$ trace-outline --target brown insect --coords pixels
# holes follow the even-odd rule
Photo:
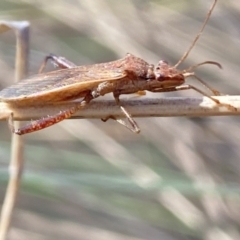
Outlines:
[[[217,0],[215,0],[207,15],[202,27],[189,49],[183,56],[175,66],[171,66],[165,61],[160,61],[155,69],[153,65],[141,59],[130,54],[128,54],[122,59],[110,62],[84,66],[77,66],[63,57],[58,57],[54,55],[50,55],[46,57],[39,71],[42,72],[48,60],[52,60],[60,69],[52,72],[38,74],[27,79],[21,81],[7,88],[3,89],[0,93],[0,100],[11,105],[24,106],[37,106],[52,102],[71,101],[77,99],[83,99],[71,108],[60,112],[54,115],[45,117],[39,120],[33,121],[19,129],[15,130],[12,124],[13,114],[10,117],[9,125],[13,133],[20,135],[40,130],[50,126],[70,117],[77,111],[94,99],[108,93],[112,93],[117,103],[128,120],[130,127],[125,121],[118,119],[114,119],[134,132],[138,133],[140,130],[137,124],[124,107],[120,104],[119,96],[123,94],[129,94],[147,90],[151,92],[165,92],[192,89],[212,99],[216,104],[229,105],[220,103],[218,100],[205,93],[191,85],[182,85],[187,77],[194,77],[203,84],[215,95],[219,95],[219,92],[211,88],[194,74],[192,70],[201,65],[208,64],[213,64],[221,68],[219,63],[212,61],[206,61],[182,71],[176,68],[185,60],[201,34],[216,4]],[[115,117],[109,116],[105,120]]]

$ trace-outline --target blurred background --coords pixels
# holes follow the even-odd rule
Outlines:
[[[9,239],[107,239],[123,240],[160,239],[164,240],[189,239],[221,240],[240,239],[240,125],[238,117],[210,117],[206,118],[156,118],[136,119],[141,129],[140,135],[134,134],[112,120],[104,123],[99,120],[68,120],[47,129],[24,136],[25,144],[25,166],[20,194],[14,213]],[[155,65],[161,58],[175,64],[190,45],[202,24],[212,1],[191,0],[157,0],[153,1],[135,0],[112,1],[108,0],[35,1],[31,0],[5,1],[1,0],[0,5],[0,20],[28,20],[31,24],[30,62],[29,75],[36,73],[45,56],[50,53],[63,56],[79,65],[111,61],[124,57],[129,52]],[[232,0],[219,0],[204,33],[186,61],[180,66],[182,69],[205,60],[217,61],[223,65],[223,70],[210,66],[200,67],[195,73],[222,93],[237,95],[240,90],[239,74],[240,56],[240,2]],[[15,37],[13,31],[0,35],[0,89],[12,84],[14,77],[15,47]],[[3,201],[8,179],[8,168],[11,144],[11,135],[5,121],[0,121],[0,200]],[[147,97],[180,96],[200,96],[194,91],[183,91],[178,93],[156,94],[147,93]],[[132,96],[121,96],[126,99]],[[49,63],[49,70],[53,69]]]

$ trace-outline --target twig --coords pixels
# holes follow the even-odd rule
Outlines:
[[[20,182],[23,165],[23,139],[16,135],[12,135],[12,140],[11,159],[9,169],[10,177],[2,209],[0,223],[0,240],[5,240],[10,226],[12,215],[13,210],[16,200]],[[28,58],[29,38],[29,23],[25,21],[19,22],[21,21],[0,21],[0,32],[2,32],[10,30],[14,30],[16,37],[16,47],[17,45],[16,54],[16,59],[15,63],[16,67],[15,77],[15,81],[18,81],[24,77],[27,71]],[[16,129],[21,125],[18,121],[15,125]]]
[[[240,115],[240,96],[220,96],[214,98],[218,99],[222,103],[228,104],[235,107],[236,110],[217,104],[207,97],[191,98],[177,97],[179,98],[148,98],[121,100],[122,105],[130,112],[133,117],[161,117],[188,116],[188,117],[207,116]],[[21,121],[39,119],[46,116],[51,115],[64,109],[68,109],[76,103],[72,102],[62,102],[60,103],[52,103],[35,106],[12,106],[5,103],[0,103],[0,120],[7,119],[10,113],[13,112],[15,120]],[[123,115],[114,100],[99,100],[97,101],[93,101],[81,110],[76,113],[72,118],[96,118],[100,119],[108,116],[123,117]]]

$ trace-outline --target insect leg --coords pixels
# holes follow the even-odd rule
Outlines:
[[[183,75],[186,77],[190,77],[190,76],[195,78],[197,80],[206,88],[216,96],[220,96],[222,95],[218,90],[214,89],[205,82],[200,78],[199,77],[194,74],[196,73],[191,72],[193,73],[187,73]]]
[[[33,132],[46,128],[66,119],[70,118],[73,114],[90,102],[93,99],[91,94],[87,94],[83,100],[79,103],[76,104],[76,105],[69,109],[61,111],[58,113],[54,115],[45,117],[41,119],[34,121],[16,130],[14,128],[12,123],[13,121],[12,120],[13,116],[11,115],[10,114],[9,121],[9,127],[12,132],[17,134],[20,135],[21,135]]]
[[[198,77],[195,75],[191,76],[197,79],[197,80],[203,84],[203,86],[204,86],[209,90],[216,96],[218,96],[223,95],[218,91],[216,90],[211,87],[206,83]]]
[[[49,60],[51,60],[56,67],[63,69],[68,68],[72,68],[78,66],[76,65],[70,61],[63,57],[54,55],[55,54],[48,54],[50,55],[46,56],[41,66],[40,67],[40,68],[38,73],[42,73],[44,69],[45,68],[48,61]]]
[[[105,122],[109,119],[112,119],[117,121],[119,123],[124,126],[128,129],[135,133],[139,133],[140,131],[140,127],[139,129],[138,125],[128,112],[124,107],[120,104],[119,93],[114,92],[113,94],[116,102],[119,106],[122,112],[123,112],[127,119],[130,124],[130,126],[123,120],[122,119],[118,119],[113,116],[108,116],[107,118],[103,119],[101,120]]]
[[[151,92],[168,92],[184,90],[188,90],[190,89],[195,90],[195,91],[200,93],[200,94],[209,98],[213,101],[218,105],[224,106],[228,108],[232,111],[237,111],[237,109],[233,106],[229,104],[222,103],[217,99],[214,98],[208,94],[197,88],[191,85],[187,85],[189,84],[185,85],[169,88],[163,89],[159,89],[151,90]]]

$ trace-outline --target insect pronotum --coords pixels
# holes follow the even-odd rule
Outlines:
[[[187,77],[193,77],[203,84],[215,95],[219,95],[219,92],[211,88],[199,78],[191,71],[201,65],[208,64],[212,64],[222,68],[219,63],[212,61],[206,61],[184,70],[178,70],[177,68],[187,57],[199,38],[205,27],[216,4],[217,0],[214,1],[200,30],[189,48],[175,66],[171,66],[165,61],[159,61],[156,68],[152,65],[141,59],[128,53],[124,58],[111,62],[82,66],[77,66],[73,63],[62,57],[58,57],[52,54],[46,57],[40,69],[40,73],[27,79],[21,81],[7,88],[3,89],[0,93],[0,100],[8,104],[18,106],[37,106],[51,102],[70,101],[77,99],[83,99],[72,107],[54,115],[45,117],[27,124],[19,129],[14,129],[12,122],[13,120],[13,113],[9,118],[9,125],[12,132],[20,135],[40,130],[53,125],[65,119],[69,118],[77,111],[94,99],[112,92],[116,102],[119,106],[129,123],[119,119],[114,119],[137,134],[140,130],[137,124],[125,108],[120,103],[119,96],[123,94],[128,94],[135,93],[139,91],[162,92],[176,91],[188,89],[192,89],[210,98],[217,104],[225,105],[231,107],[227,104],[223,104],[209,95],[197,88],[191,85],[182,85]],[[49,59],[51,60],[61,69],[45,73],[41,73]],[[103,121],[110,119],[115,117],[110,116]]]

